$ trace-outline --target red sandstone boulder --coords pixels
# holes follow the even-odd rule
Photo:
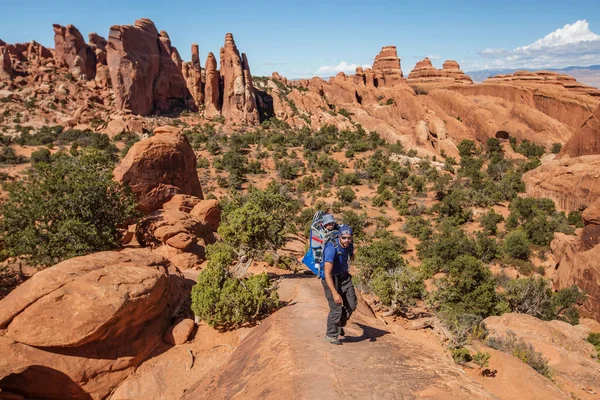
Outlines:
[[[22,394],[29,398],[64,399],[103,399],[147,357],[161,340],[162,334],[184,299],[185,279],[165,258],[154,255],[147,249],[127,249],[120,252],[108,251],[71,259],[39,272],[0,301],[0,324],[5,330],[0,336],[0,388]]]
[[[172,131],[163,128],[155,130],[155,136],[138,142],[133,145],[124,159],[114,172],[115,179],[123,184],[128,185],[137,197],[139,208],[146,213],[160,208],[176,194],[187,194],[203,199],[203,195],[196,170],[196,157],[193,150],[186,137]]]
[[[221,208],[220,208],[218,200],[212,199],[210,200],[204,200],[199,202],[190,212],[191,215],[197,217],[207,225],[212,231],[216,232],[220,224]]]
[[[195,324],[193,319],[189,318],[185,318],[176,321],[175,323],[166,330],[163,336],[163,340],[169,344],[178,345],[182,344],[186,342],[190,336],[194,328]]]
[[[75,26],[69,24],[65,27],[54,23],[53,27],[55,34],[54,38],[55,46],[55,57],[58,65],[67,66],[72,72],[76,71],[80,75],[75,77],[87,80],[94,79],[96,72],[96,57],[95,53],[85,42],[81,34]]]
[[[240,123],[255,124],[259,122],[259,118],[254,89],[252,85],[251,76],[247,59],[244,53],[241,57],[231,33],[227,33],[225,39],[225,45],[221,48],[220,57],[220,71],[219,71],[223,86],[222,101],[222,115],[229,120]]]
[[[190,213],[195,206],[200,203],[212,200],[203,200],[197,197],[186,195],[178,194],[173,196],[170,200],[163,205],[163,210],[174,211],[178,211],[186,213]]]
[[[203,242],[212,242],[212,234],[210,228],[202,221],[199,218],[184,212],[171,210],[156,210],[143,218],[136,226],[136,237],[138,241],[142,246],[155,248],[163,244],[168,244],[181,250],[185,250],[193,245],[197,244],[199,238]]]

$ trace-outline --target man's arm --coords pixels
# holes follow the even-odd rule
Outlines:
[[[335,303],[342,304],[343,301],[341,296],[336,290],[332,275],[333,263],[331,262],[325,262],[325,266],[324,273],[326,282],[329,288],[332,293],[333,297]]]

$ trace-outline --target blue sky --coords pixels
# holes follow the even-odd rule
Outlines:
[[[488,1],[469,0],[410,2],[380,0],[376,2],[362,1],[249,1],[229,0],[225,2],[209,1],[116,1],[88,2],[64,0],[42,1],[23,0],[17,1],[1,0],[0,39],[10,43],[35,40],[49,47],[54,47],[52,24],[74,24],[87,39],[88,32],[96,32],[106,38],[111,24],[131,24],[138,18],[147,17],[154,21],[158,29],[167,31],[184,60],[190,60],[190,44],[198,42],[203,65],[209,50],[217,55],[227,32],[233,33],[239,49],[247,54],[253,75],[269,75],[274,71],[291,78],[319,75],[330,76],[341,70],[351,71],[355,65],[370,65],[383,45],[396,45],[406,75],[420,59],[430,56],[435,67],[440,67],[445,59],[456,59],[466,71],[488,68],[514,68],[523,67],[542,68],[600,64],[600,0]]]

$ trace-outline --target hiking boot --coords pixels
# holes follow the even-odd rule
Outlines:
[[[342,326],[340,335],[345,337],[345,332],[343,327]]]
[[[342,343],[339,339],[335,337],[331,337],[326,335],[324,338],[325,341],[332,344],[337,345],[341,345]]]

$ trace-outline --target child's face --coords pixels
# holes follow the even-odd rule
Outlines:
[[[335,225],[336,224],[332,222],[325,225],[325,227],[326,229],[330,231],[334,229]]]

